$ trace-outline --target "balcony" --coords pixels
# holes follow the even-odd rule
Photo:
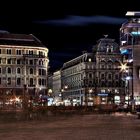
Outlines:
[[[23,57],[30,58],[47,58],[47,56],[38,54],[23,54]]]

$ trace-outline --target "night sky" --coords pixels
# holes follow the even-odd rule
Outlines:
[[[44,1],[38,0],[34,1],[29,4],[29,0],[27,2],[24,0],[23,2],[21,1],[14,3],[13,2],[1,3],[0,14],[0,30],[6,30],[12,33],[34,34],[37,38],[41,40],[44,45],[49,49],[50,71],[54,71],[59,69],[62,67],[63,63],[68,61],[82,54],[83,50],[91,51],[93,46],[95,45],[98,39],[102,38],[107,33],[109,38],[114,38],[118,44],[119,42],[119,31],[121,24],[127,20],[127,18],[125,15],[127,11],[139,11],[140,4],[139,0],[133,0],[132,2],[124,1],[124,4],[121,4],[120,1],[111,1],[113,2],[105,1],[99,1],[101,0],[95,2],[94,0],[89,1],[87,0],[82,2],[78,0],[69,0],[61,1],[63,0],[55,1],[51,0]]]

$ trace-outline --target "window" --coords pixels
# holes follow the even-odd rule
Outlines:
[[[119,83],[120,82],[116,81],[116,87],[119,87]]]
[[[29,60],[29,64],[32,65],[33,65],[33,60]]]
[[[101,78],[104,79],[105,77],[105,75],[103,74],[101,74]]]
[[[19,55],[21,55],[21,50],[16,50],[16,54]]]
[[[103,63],[101,66],[101,69],[105,69],[105,65]]]
[[[2,73],[2,68],[0,68],[0,73]]]
[[[30,68],[30,74],[33,74],[33,68]]]
[[[12,78],[8,77],[7,82],[8,85],[11,85],[11,79]]]
[[[7,54],[11,54],[11,49],[7,49]]]
[[[112,78],[112,74],[108,74],[108,79],[111,79]]]
[[[29,50],[29,54],[32,55],[33,55],[33,50]]]
[[[42,69],[42,75],[46,75],[46,70]]]
[[[46,80],[42,79],[42,85],[45,85],[45,81]]]
[[[108,69],[111,69],[112,67],[112,65],[110,63],[108,66]]]
[[[105,87],[105,82],[103,81],[101,81],[101,86],[104,87]]]
[[[38,84],[41,85],[41,79],[38,79]]]
[[[41,51],[39,51],[39,56],[43,56],[43,52]]]
[[[30,78],[30,86],[33,86],[33,78]]]
[[[89,74],[89,78],[92,78],[92,74],[90,72]]]
[[[117,73],[115,76],[115,79],[119,79],[119,75]]]
[[[11,68],[8,67],[7,69],[7,73],[10,74],[11,74]]]
[[[39,65],[43,64],[41,62],[43,61],[39,60]]]
[[[17,74],[20,74],[21,72],[20,68],[17,68]]]
[[[40,68],[39,71],[39,75],[42,75],[41,70]]]
[[[21,78],[17,78],[17,85],[21,85]]]
[[[2,58],[0,58],[0,64],[2,64]]]
[[[110,80],[108,83],[109,88],[110,87],[112,87],[112,82]]]
[[[11,59],[7,59],[7,64],[11,64]]]
[[[17,64],[20,64],[21,62],[21,60],[19,59],[17,59]]]

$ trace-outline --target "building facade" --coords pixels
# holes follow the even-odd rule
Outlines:
[[[89,94],[84,94],[88,92],[87,89],[92,89],[93,87],[93,80],[95,72],[95,64],[94,55],[91,53],[89,53],[85,52],[84,54],[72,60],[65,63],[64,64],[62,68],[62,78],[61,76],[62,81],[62,85],[63,91],[62,93],[65,104],[72,105],[82,105],[86,103],[86,99],[88,95]],[[92,104],[93,103],[93,99],[90,94],[90,98]],[[65,88],[66,87],[68,88]]]
[[[54,104],[56,105],[60,105],[62,101],[62,97],[61,92],[62,88],[61,87],[61,70],[57,70],[59,71],[55,71],[53,74],[53,78],[52,76],[53,80],[53,86],[52,90],[54,98]]]
[[[120,69],[121,64],[122,60],[122,56],[121,56],[118,44],[113,40],[115,39],[110,39],[105,37],[99,40],[96,45],[93,49],[93,52],[89,53],[86,52],[82,55],[65,63],[64,64],[62,68],[62,75],[61,79],[62,81],[63,95],[63,99],[66,105],[84,105],[103,104],[110,104],[114,103],[119,104],[120,102],[124,102],[125,94],[124,82],[122,79],[122,73]],[[67,89],[63,88],[67,85]]]
[[[121,48],[121,53],[123,56],[123,63],[126,64],[127,68],[127,71],[125,71],[126,78],[126,85],[128,88],[128,97],[130,101],[130,103],[135,102],[136,105],[140,104],[140,60],[140,39],[140,18],[136,17],[135,18],[135,13],[133,13],[133,17],[129,18],[125,23],[123,23],[121,28],[120,29],[120,41],[121,45],[120,50]],[[140,17],[140,13],[139,11],[139,15]],[[137,14],[138,16],[138,13]]]
[[[23,93],[33,96],[46,93],[47,85],[47,75],[49,59],[48,58],[48,50],[41,42],[41,41],[31,34],[30,35],[18,34],[12,34],[8,32],[2,32],[4,33],[0,33],[0,91],[1,99],[3,99],[3,97],[7,97],[3,100],[5,100],[5,102],[12,101],[10,94],[11,95],[15,95],[19,97],[22,97]]]
[[[104,38],[99,39],[96,46],[96,76],[97,80],[96,84],[97,88],[96,90],[97,96],[97,102],[105,104],[107,103],[111,104],[112,103],[118,104],[122,102],[124,102],[125,94],[124,81],[122,80],[122,76],[123,74],[121,70],[122,57],[120,53],[119,45],[116,43],[114,39],[111,39],[106,37]]]

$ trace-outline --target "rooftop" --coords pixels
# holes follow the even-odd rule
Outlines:
[[[25,46],[31,46],[40,47],[44,47],[44,46],[39,39],[37,39],[34,35],[30,34],[26,35],[28,34],[12,34],[6,31],[0,31],[0,45],[10,45]]]

